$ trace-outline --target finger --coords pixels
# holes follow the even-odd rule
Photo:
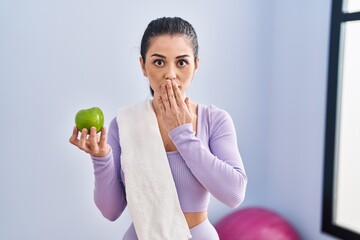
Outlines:
[[[78,129],[75,127],[74,126],[72,134],[69,140],[70,143],[76,146],[78,145],[79,140],[77,139],[78,135]]]
[[[91,149],[96,149],[98,145],[96,130],[96,128],[95,127],[91,127],[90,131],[89,140],[88,138],[89,142],[89,145]]]
[[[99,144],[101,148],[105,147],[106,145],[106,133],[107,135],[106,128],[104,127],[102,127],[101,131]]]
[[[82,128],[80,139],[78,143],[78,147],[83,150],[87,152],[86,139],[87,141],[87,130],[85,127],[83,130]]]
[[[100,143],[100,134],[96,134],[96,142],[99,143]]]
[[[159,96],[159,99],[158,97],[160,112],[161,116],[164,116],[165,114],[165,107],[161,96]]]
[[[167,93],[170,105],[170,107],[177,107],[177,103],[175,97],[173,87],[172,88],[173,83],[172,82],[174,81],[167,81],[166,85],[167,89]]]
[[[163,108],[164,109],[165,108],[162,96],[158,96],[157,100],[158,100],[159,107]]]
[[[163,105],[165,109],[165,111],[170,108],[170,105],[167,93],[166,87],[167,86],[163,85],[161,87],[161,96]]]
[[[182,94],[176,82],[173,82],[173,87],[176,100],[178,106],[180,106],[184,107],[185,105]]]

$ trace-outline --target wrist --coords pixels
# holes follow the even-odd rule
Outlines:
[[[194,133],[194,132],[193,128],[192,123],[184,123],[172,129],[168,132],[168,136],[172,139],[176,138],[176,136],[185,132]]]
[[[100,159],[100,160],[108,158],[106,157],[109,156],[111,151],[111,146],[108,144],[106,144],[106,147],[98,152],[99,153],[93,154],[91,154],[91,157],[94,159]]]

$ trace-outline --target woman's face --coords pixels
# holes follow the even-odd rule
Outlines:
[[[172,36],[168,35],[163,35],[151,39],[149,48],[146,54],[146,61],[140,57],[140,61],[144,76],[148,78],[150,85],[154,91],[154,97],[161,95],[160,85],[165,84],[166,80],[172,80],[176,82],[184,96],[198,67],[198,59],[195,60],[192,46],[188,37],[179,35]]]

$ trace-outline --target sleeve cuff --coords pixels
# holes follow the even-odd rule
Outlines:
[[[109,161],[111,161],[112,155],[112,150],[110,147],[110,150],[106,155],[102,157],[98,157],[94,156],[91,155],[91,159],[92,159],[94,165],[104,165],[108,164]]]
[[[183,124],[171,130],[168,134],[170,138],[173,142],[176,142],[179,138],[182,139],[187,136],[191,136],[195,135],[195,133],[193,129],[192,123],[185,123],[187,124]]]

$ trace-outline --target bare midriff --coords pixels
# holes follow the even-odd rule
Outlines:
[[[184,212],[184,215],[188,225],[190,229],[198,225],[204,221],[206,220],[207,216],[207,212],[205,211],[203,212]]]

